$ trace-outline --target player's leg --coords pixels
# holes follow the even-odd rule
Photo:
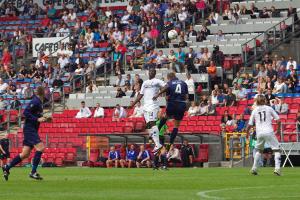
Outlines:
[[[141,166],[140,160],[138,161],[136,161],[136,167],[138,168],[142,167]]]
[[[280,145],[275,135],[274,134],[267,136],[267,141],[274,153],[275,167],[274,174],[278,175],[279,176],[281,175],[280,168],[281,164],[281,160]]]
[[[39,164],[41,160],[42,155],[45,147],[43,143],[41,142],[40,142],[33,147],[37,150],[36,151],[33,159],[32,165],[32,169],[30,174],[29,177],[35,179],[40,180],[44,179],[37,173],[37,169]]]
[[[257,170],[259,166],[263,150],[265,141],[265,138],[262,136],[257,136],[257,142],[255,147],[256,151],[256,152],[254,156],[254,162],[252,167],[251,172],[253,175],[258,175]]]
[[[163,147],[160,154],[161,155],[160,159],[161,159],[162,168],[163,170],[167,170],[168,169],[167,166],[168,166],[167,163],[167,152],[165,147]]]
[[[186,110],[186,103],[177,103],[179,104],[174,104],[170,110],[167,110],[167,115],[169,116],[173,116],[174,118],[174,127],[170,136],[170,143],[171,145],[174,144],[176,137],[178,133],[178,130],[181,122],[184,116],[184,114]]]
[[[8,180],[8,177],[10,173],[10,169],[14,167],[19,164],[22,160],[29,157],[30,153],[32,148],[29,146],[24,146],[21,153],[19,154],[14,158],[13,158],[11,162],[7,164],[2,167],[3,173],[3,177],[4,175],[5,180]]]
[[[162,146],[159,142],[159,131],[157,125],[156,127],[156,122],[159,110],[160,109],[153,109],[155,110],[148,112],[150,111],[145,111],[144,115],[146,123],[147,123],[146,125],[149,133],[149,137],[151,137],[155,145],[155,147],[153,151],[155,155],[159,150],[160,150]]]

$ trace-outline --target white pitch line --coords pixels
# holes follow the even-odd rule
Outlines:
[[[270,185],[268,186],[247,187],[243,187],[231,188],[226,188],[215,190],[210,190],[202,191],[197,193],[197,196],[208,199],[220,200],[224,200],[227,198],[221,197],[210,195],[208,194],[210,193],[214,193],[214,192],[218,193],[224,191],[238,190],[249,189],[259,189],[263,188],[278,187],[278,185]],[[299,198],[300,196],[300,195],[294,195],[292,196],[282,196],[284,197],[295,198]],[[279,187],[286,187],[295,186],[297,185],[282,185]],[[246,199],[257,199],[258,197],[257,197],[250,197]],[[265,199],[269,198],[271,197],[265,197]],[[260,198],[262,198],[263,197],[259,197]],[[278,198],[280,198],[279,196]]]

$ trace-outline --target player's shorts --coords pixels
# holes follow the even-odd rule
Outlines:
[[[168,102],[167,104],[166,113],[169,118],[174,118],[176,120],[182,120],[184,116],[184,114],[186,110],[186,103],[184,102]]]
[[[146,123],[151,122],[156,122],[158,118],[158,116],[159,108],[149,111],[144,110],[144,116]]]
[[[23,144],[24,146],[28,146],[32,148],[36,145],[42,142],[38,134],[39,133],[25,133],[24,131],[24,137]]]
[[[280,145],[275,135],[276,134],[258,134],[257,136],[257,140],[255,148],[259,150],[264,150],[264,147],[265,143],[268,143],[271,149],[274,150],[278,150],[280,149]]]

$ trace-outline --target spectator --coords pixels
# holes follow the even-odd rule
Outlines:
[[[266,7],[263,7],[262,11],[259,13],[259,17],[262,18],[269,18],[270,17],[269,12],[268,12]]]
[[[116,98],[123,98],[121,97],[126,96],[125,92],[123,91],[121,87],[118,87],[117,90]]]
[[[167,61],[167,59],[166,55],[164,55],[162,50],[159,50],[158,54],[156,58],[156,64],[158,68],[162,68]]]
[[[100,103],[97,103],[96,106],[93,117],[96,118],[104,118],[104,110],[100,105]]]
[[[244,88],[240,85],[238,85],[238,91],[236,96],[238,101],[242,100],[246,100],[247,96],[247,92],[245,88]]]
[[[96,62],[95,66],[96,64],[96,68],[98,68],[105,63],[105,60],[103,52],[101,52],[100,54],[99,52],[99,57],[97,58]]]
[[[107,168],[109,168],[114,164],[116,169],[117,167],[118,169],[118,167],[120,163],[120,155],[118,151],[116,151],[114,146],[112,146],[111,145],[110,150],[108,157],[108,161],[107,159],[106,164]]]
[[[7,104],[3,97],[1,95],[0,98],[0,110],[6,110],[7,108]]]
[[[278,10],[277,11],[273,5],[271,8],[271,16],[272,18],[276,18],[280,17],[280,12]]]
[[[207,111],[207,115],[215,115],[216,113],[216,106],[212,104],[212,102],[210,99],[208,102]]]
[[[192,167],[193,165],[193,160],[194,154],[193,149],[191,145],[189,145],[188,140],[185,139],[183,142],[183,144],[181,148],[181,155],[183,166],[184,167]]]
[[[186,83],[188,87],[189,99],[190,102],[194,101],[195,97],[195,86],[193,78],[192,78],[190,73],[186,73],[187,80],[186,78],[185,83]]]
[[[217,90],[213,90],[212,93],[211,97],[211,101],[214,106],[217,106],[219,102],[218,101]]]
[[[274,94],[284,93],[286,88],[285,82],[284,82],[282,78],[278,78],[276,82],[275,83],[273,91],[273,95]]]
[[[9,48],[5,48],[3,51],[2,59],[2,63],[5,69],[7,70],[9,67],[12,61],[12,57],[8,49]]]
[[[51,19],[55,19],[56,17],[57,10],[55,8],[53,4],[50,4],[50,6],[47,12],[47,17]]]
[[[139,168],[145,165],[146,167],[150,168],[151,166],[151,160],[150,155],[148,150],[145,150],[145,149],[144,145],[140,145],[140,149],[139,153],[137,157],[137,163],[136,161],[137,168]]]
[[[222,31],[223,30],[219,30],[216,36],[215,37],[215,41],[220,41],[225,40],[225,37]]]
[[[268,105],[270,105],[270,101],[276,98],[275,97],[272,93],[272,90],[271,89],[267,89],[267,94],[265,95],[266,99]]]
[[[18,99],[16,95],[15,97],[14,95],[13,100],[10,105],[10,109],[14,110],[18,110],[21,106],[21,103]]]
[[[175,55],[176,59],[175,68],[176,68],[176,72],[179,72],[177,73],[181,72],[181,70],[184,64],[185,60],[185,54],[180,47],[179,49],[178,47],[178,51]]]
[[[219,107],[225,106],[226,100],[225,96],[222,91],[223,90],[217,90],[217,99],[218,101],[217,106],[221,106]]]
[[[238,71],[236,75],[236,76],[233,81],[232,83],[234,86],[235,83],[240,84],[244,83],[243,82],[243,78],[242,78],[240,73]]]
[[[120,119],[128,117],[127,116],[127,114],[125,109],[118,104],[117,103],[115,110],[113,114],[113,121],[120,121]]]
[[[278,99],[280,98],[277,98],[278,102],[277,106],[276,104],[275,107],[275,111],[279,114],[287,114],[288,112],[288,108],[289,110],[288,103],[287,105],[284,101],[284,98]]]
[[[32,87],[31,89],[30,83],[27,83],[25,87],[23,88],[22,93],[24,97],[24,99],[31,99],[32,95],[33,97],[34,91]]]
[[[246,127],[246,120],[244,119],[244,115],[242,114],[240,114],[240,116],[236,123],[235,127],[235,131],[238,132],[244,132]]]
[[[231,125],[231,121],[234,119],[229,115],[227,110],[225,110],[223,115],[221,119],[221,126],[224,127],[227,125]]]
[[[190,108],[188,110],[188,116],[194,116],[198,115],[199,111],[199,107],[197,105],[195,101],[192,101]]]
[[[203,103],[200,103],[199,109],[199,113],[200,117],[202,115],[207,115],[208,113],[208,105]]]
[[[289,70],[290,69],[290,65],[293,65],[293,68],[296,69],[297,69],[297,62],[291,57],[290,56],[286,65],[286,70]]]
[[[175,71],[176,57],[175,52],[174,54],[174,50],[171,49],[169,55],[167,56],[169,63],[170,61],[169,68],[170,69],[171,69]]]
[[[5,94],[7,91],[9,85],[8,84],[4,82],[2,78],[0,78],[0,94]]]
[[[215,66],[223,67],[224,60],[225,58],[223,52],[219,50],[219,46],[215,46],[212,54],[212,61],[215,61],[213,62],[217,65]]]
[[[168,162],[172,162],[173,164],[178,163],[182,162],[181,161],[181,158],[179,149],[177,149],[174,145],[173,143],[170,147],[170,148],[167,154],[167,158]]]
[[[232,89],[230,88],[228,88],[228,93],[225,98],[225,106],[228,107],[234,106],[236,103],[236,95],[232,93]]]
[[[215,64],[214,61],[210,61],[210,64],[207,69],[207,73],[208,73],[211,79],[215,79],[217,75],[217,69]]]
[[[135,107],[133,113],[129,118],[136,118],[143,117],[143,105],[142,107],[141,102],[138,102]]]
[[[86,88],[86,93],[98,93],[98,90],[96,85],[92,80]]]
[[[130,145],[130,149],[127,152],[126,156],[126,160],[121,159],[120,162],[121,167],[124,168],[124,167],[127,162],[128,168],[132,168],[136,162],[137,158],[137,153],[136,155],[135,147],[134,145]]]
[[[125,80],[123,79],[122,74],[118,74],[117,76],[118,76],[114,86],[117,87],[121,87],[125,86]]]
[[[233,19],[229,22],[236,25],[240,24],[244,23],[243,22],[237,13],[234,13],[233,15]]]
[[[272,64],[268,64],[267,69],[267,77],[271,78],[272,82],[275,82],[277,79],[277,71],[274,69]]]
[[[85,105],[85,101],[82,101],[81,103],[81,107],[79,111],[76,115],[75,118],[79,119],[84,118],[89,118],[92,114],[92,113],[89,108]]]

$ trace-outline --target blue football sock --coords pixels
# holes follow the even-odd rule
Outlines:
[[[9,170],[13,167],[20,163],[22,160],[20,156],[21,155],[17,155],[10,163],[6,165],[6,169]]]
[[[32,169],[31,173],[33,174],[36,173],[37,168],[40,162],[42,154],[44,153],[40,151],[36,151],[34,157],[33,162]]]
[[[165,154],[163,155],[161,155],[161,162],[163,166],[167,167],[167,158]]]
[[[176,138],[178,132],[178,128],[173,128],[173,130],[170,137],[170,144],[173,144]]]

